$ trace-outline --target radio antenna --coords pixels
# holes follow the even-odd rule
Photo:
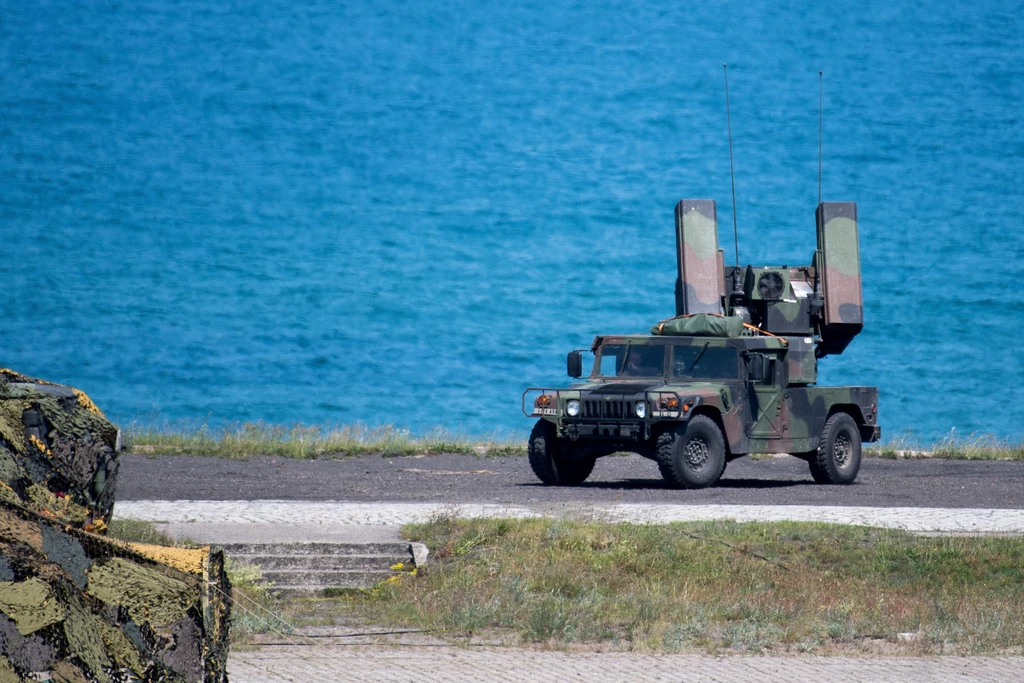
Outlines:
[[[727,72],[727,64],[723,64],[723,68],[725,80],[725,88],[727,112],[727,119],[730,161],[730,168],[732,195],[732,200],[734,231],[735,261],[735,265],[739,267],[738,248],[738,235],[736,205],[735,182],[732,139],[731,128],[731,117],[729,105],[728,77]]]
[[[822,199],[822,144],[823,96],[822,71],[819,69],[819,156],[818,179],[818,203],[820,206]]]

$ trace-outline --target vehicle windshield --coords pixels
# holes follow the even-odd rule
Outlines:
[[[676,377],[684,377],[694,379],[737,379],[739,375],[739,366],[737,350],[733,348],[711,347],[706,343],[695,345],[674,345],[673,350],[672,375]]]
[[[597,375],[603,377],[661,377],[664,373],[665,345],[610,344],[600,347],[597,358]]]

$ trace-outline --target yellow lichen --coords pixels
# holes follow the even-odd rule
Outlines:
[[[103,413],[85,393],[78,389],[72,388],[79,404],[82,408],[97,415],[105,417]]]
[[[48,456],[52,456],[52,453],[47,445],[40,439],[34,435],[30,435],[29,439],[33,446],[41,452]]]
[[[96,519],[85,525],[84,530],[91,533],[102,534],[107,530],[108,526],[106,522],[102,519]]]
[[[0,368],[0,374],[6,374],[11,375],[14,380],[18,382],[31,383],[53,386],[62,386],[55,383],[37,378],[30,377],[16,371],[6,368]]]
[[[209,554],[209,547],[195,549],[179,548],[137,543],[126,543],[129,547],[146,557],[184,572],[201,575],[204,563]]]
[[[11,375],[14,380],[18,381],[28,381],[31,379],[21,374],[7,368],[0,368],[0,374],[6,374]]]

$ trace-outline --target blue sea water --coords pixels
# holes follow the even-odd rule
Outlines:
[[[805,264],[813,253],[817,179],[818,69],[824,69],[824,199],[858,201],[867,328],[844,354],[821,362],[822,382],[879,385],[882,428],[930,440],[955,430],[1021,438],[1024,397],[1024,17],[1019,1],[792,3],[380,2],[318,3],[289,0],[0,2],[0,365],[84,388],[116,421],[152,424],[181,420],[396,424],[419,432],[440,424],[471,433],[528,430],[518,397],[526,385],[564,385],[564,352],[589,345],[596,333],[640,331],[673,313],[673,206],[682,196],[717,199],[723,247],[731,260],[734,243],[721,63],[729,62],[741,262]]]

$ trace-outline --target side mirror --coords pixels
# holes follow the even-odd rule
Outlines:
[[[763,354],[757,353],[748,355],[746,360],[748,380],[752,382],[758,383],[763,381],[767,375],[767,358]]]
[[[580,351],[575,350],[568,353],[567,360],[567,372],[570,377],[575,378],[580,378],[582,375],[582,355]]]

